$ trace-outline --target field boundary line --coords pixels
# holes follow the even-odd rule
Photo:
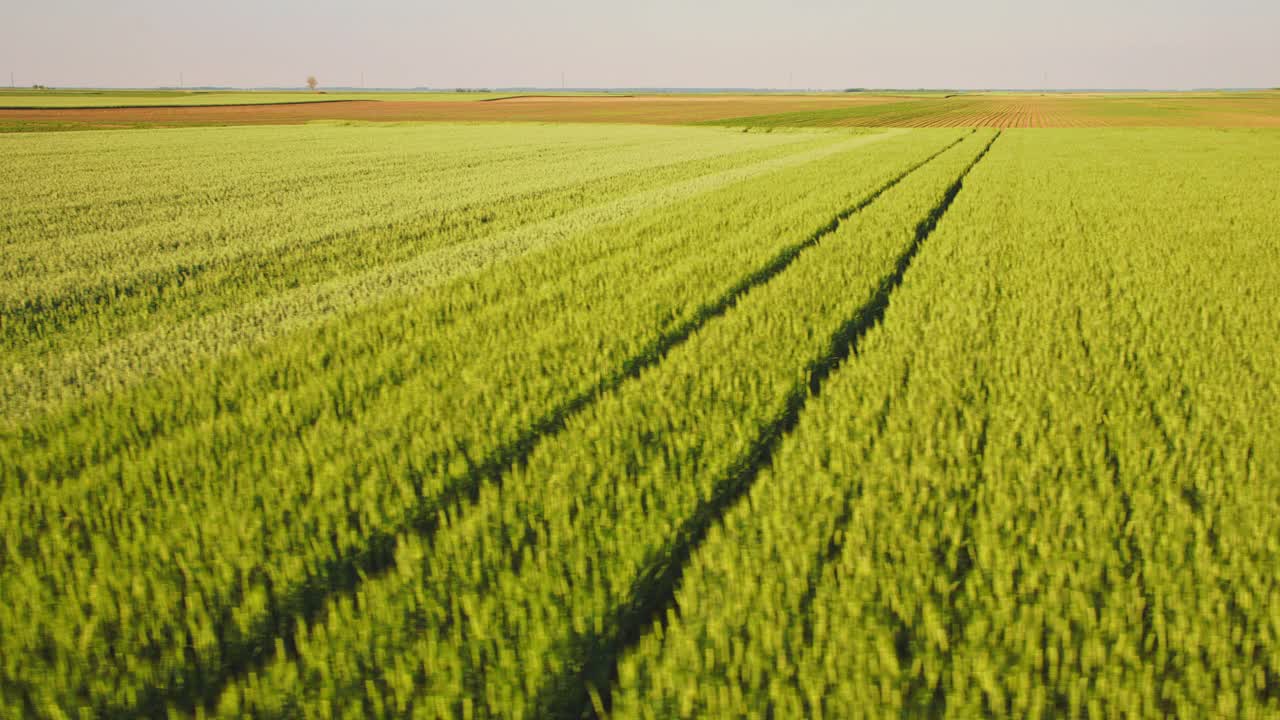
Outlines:
[[[761,434],[739,473],[718,487],[710,501],[681,528],[666,562],[636,582],[632,604],[622,610],[616,622],[623,632],[615,640],[589,650],[583,661],[584,674],[593,668],[608,667],[608,674],[599,673],[609,684],[594,685],[588,677],[581,678],[581,695],[570,707],[556,708],[556,716],[606,717],[612,707],[612,686],[616,682],[619,660],[655,622],[661,622],[675,607],[675,594],[684,569],[709,532],[750,489],[762,471],[771,466],[774,454],[783,440],[798,424],[808,401],[819,396],[825,380],[850,357],[856,357],[861,340],[882,322],[893,293],[901,285],[912,262],[962,189],[964,179],[985,157],[1001,133],[995,135],[947,189],[941,200],[917,226],[914,240],[896,262],[893,270],[881,280],[878,290],[831,338],[830,348],[824,358],[810,367],[807,380],[793,392],[782,415]],[[834,557],[842,546],[836,539],[842,526],[833,527],[833,546],[827,548],[827,557]],[[597,702],[605,712],[600,716],[595,709]],[[548,697],[548,706],[555,701]]]
[[[185,694],[151,690],[131,708],[116,708],[110,717],[161,716],[175,703],[189,712],[201,706],[211,711],[228,686],[274,659],[278,640],[288,658],[296,655],[295,637],[299,620],[309,625],[321,620],[327,603],[337,597],[356,592],[362,584],[394,569],[398,535],[410,533],[429,540],[440,528],[443,514],[465,513],[488,484],[499,486],[510,468],[524,465],[538,444],[561,433],[570,419],[642,372],[661,363],[675,349],[708,323],[732,309],[749,292],[780,274],[801,254],[916,171],[968,138],[967,133],[911,166],[839,213],[804,239],[784,249],[763,266],[743,277],[719,298],[701,306],[689,319],[667,332],[630,359],[623,362],[617,372],[539,419],[514,441],[472,464],[469,473],[435,498],[415,509],[406,523],[395,529],[369,535],[365,551],[329,563],[317,577],[328,580],[321,587],[305,586],[298,594],[281,599],[277,605],[290,607],[288,615],[269,619],[265,624],[266,631],[237,647],[225,649],[227,660],[212,678],[187,678]]]

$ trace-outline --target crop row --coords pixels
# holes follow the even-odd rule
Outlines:
[[[219,159],[220,136],[210,131],[123,135],[105,151],[84,147],[70,136],[5,143],[15,147],[2,161],[27,182],[5,189],[7,209],[0,216],[12,261],[0,270],[0,350],[7,393],[0,403],[0,413],[18,418],[63,401],[107,392],[174,366],[191,355],[210,354],[269,337],[306,314],[329,316],[394,293],[422,289],[422,273],[410,283],[395,284],[395,268],[433,263],[447,278],[459,250],[524,232],[538,223],[553,222],[559,230],[582,231],[582,211],[728,173],[838,149],[840,138],[781,136],[782,140],[674,130],[654,138],[646,129],[609,137],[585,131],[541,130],[519,137],[500,130],[433,126],[428,130],[327,128],[226,130],[242,150]],[[382,287],[319,298],[314,289],[370,276]],[[121,187],[120,179],[131,170],[142,177]]]
[[[539,444],[526,462],[482,490],[473,506],[447,515],[429,540],[406,535],[398,545],[395,570],[328,605],[320,621],[297,633],[296,657],[283,658],[228,689],[217,710],[226,716],[381,715],[530,717],[575,716],[588,709],[591,687],[605,687],[617,649],[667,595],[685,554],[742,490],[778,438],[795,420],[807,396],[866,323],[951,187],[992,138],[971,136],[909,175],[798,256],[780,275],[748,292],[722,317],[705,325],[663,359],[568,421],[563,431]]]
[[[198,701],[289,633],[297,617],[307,617],[331,594],[392,561],[396,534],[434,523],[438,512],[477,489],[569,413],[655,359],[743,289],[784,263],[838,212],[862,202],[960,136],[950,131],[837,138],[834,150],[564,238],[554,245],[428,292],[387,301],[244,353],[199,362],[179,373],[69,408],[8,435],[0,447],[2,547],[0,573],[8,601],[0,619],[4,664],[0,689],[7,707],[72,709],[85,705],[128,715]]]
[[[910,270],[884,319],[809,406],[749,495],[710,535],[685,569],[674,607],[621,664],[611,706],[612,717],[852,717],[869,715],[975,717],[1275,717],[1280,711],[1280,536],[1275,510],[1280,499],[1280,354],[1275,352],[1280,303],[1274,276],[1280,260],[1272,226],[1280,196],[1264,179],[1280,171],[1277,137],[1253,133],[1012,131],[993,147]]]

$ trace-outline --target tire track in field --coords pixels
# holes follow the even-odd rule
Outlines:
[[[551,698],[540,706],[553,708],[557,717],[607,717],[611,707],[611,689],[617,679],[618,661],[648,627],[663,620],[675,607],[675,593],[684,570],[712,527],[747,493],[761,472],[768,468],[783,439],[798,425],[807,402],[820,395],[824,381],[852,356],[856,357],[861,339],[882,322],[893,295],[916,256],[961,191],[965,178],[985,157],[1002,133],[998,132],[949,187],[938,205],[917,225],[915,237],[909,248],[899,257],[892,272],[882,280],[876,294],[833,335],[826,358],[811,368],[807,381],[809,393],[794,395],[782,417],[760,435],[738,476],[721,485],[706,506],[680,529],[676,536],[684,539],[676,546],[667,562],[652,574],[637,581],[634,601],[624,608],[616,624],[624,630],[617,640],[589,649],[582,665],[596,677],[582,677],[580,696],[562,705]],[[814,578],[820,577],[823,566],[838,556],[843,546],[844,528],[852,512],[843,512],[833,528],[832,540],[815,571]],[[801,607],[811,604],[815,588],[810,588]],[[856,498],[849,498],[850,507]]]
[[[247,305],[234,307],[178,324],[168,324],[131,333],[107,345],[82,352],[65,353],[48,367],[0,368],[0,380],[15,391],[0,399],[0,425],[15,425],[85,397],[120,392],[151,377],[183,367],[171,358],[219,356],[317,325],[344,312],[417,293],[474,274],[529,253],[547,250],[572,236],[633,215],[650,208],[818,160],[902,134],[901,128],[862,136],[707,175],[695,177],[574,210],[566,214],[511,228],[497,235],[436,249],[390,265],[377,267],[282,292]],[[158,355],[155,348],[167,349]]]
[[[967,138],[966,134],[914,164],[853,205],[842,210],[804,240],[785,249],[763,266],[747,275],[718,298],[702,306],[688,320],[653,341],[649,346],[622,364],[617,373],[601,381],[596,387],[572,398],[530,426],[524,434],[486,458],[477,459],[469,476],[415,510],[404,527],[369,535],[364,552],[329,562],[317,576],[325,581],[304,587],[296,593],[277,600],[277,606],[290,608],[288,614],[268,619],[265,631],[239,646],[224,648],[225,664],[215,672],[187,670],[175,691],[156,687],[145,693],[132,707],[122,707],[103,714],[108,717],[163,717],[172,705],[191,713],[201,706],[211,710],[228,685],[273,660],[279,646],[289,656],[296,654],[295,635],[299,623],[310,626],[321,618],[326,604],[335,597],[356,592],[362,584],[394,569],[398,535],[409,532],[429,540],[439,528],[441,512],[453,507],[464,513],[488,483],[500,486],[509,468],[523,465],[537,446],[561,432],[569,420],[647,369],[657,365],[696,332],[734,307],[750,290],[763,285],[787,269],[800,254],[837,229],[841,223],[867,207],[900,182]],[[814,161],[863,144],[906,132],[901,130],[857,139],[785,157],[740,170],[727,171],[710,177],[725,180],[714,187],[779,169]]]

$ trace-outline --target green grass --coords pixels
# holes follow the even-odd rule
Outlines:
[[[1253,194],[1277,167],[1279,134],[1208,131],[1014,131],[1005,134],[977,168],[894,295],[883,325],[867,335],[852,361],[827,383],[745,501],[735,508],[690,561],[667,626],[654,628],[622,666],[614,717],[727,716],[747,707],[791,717],[849,717],[874,707],[884,715],[1270,717],[1280,712],[1275,523],[1280,453],[1274,333],[1280,325],[1276,286],[1267,279],[1280,258],[1268,230],[1279,196]]]
[[[551,126],[333,125],[280,128],[195,129],[0,138],[6,170],[25,182],[8,186],[0,226],[17,243],[1,273],[0,308],[7,318],[0,344],[23,369],[4,378],[10,391],[0,403],[6,417],[23,417],[60,403],[120,389],[198,351],[222,352],[352,308],[411,292],[485,266],[492,259],[547,246],[551,239],[621,217],[787,163],[786,156],[849,142],[851,135],[792,134],[758,135],[686,129]],[[127,185],[100,170],[121,157],[151,170]],[[225,160],[225,142],[241,148],[234,161]]]
[[[1188,129],[1020,131],[937,129],[750,132],[714,127],[326,123],[303,126],[11,134],[0,139],[0,510],[0,715],[20,717],[373,717],[986,716],[1270,716],[1280,714],[1280,533],[1272,510],[1280,500],[1280,320],[1273,219],[1280,210],[1280,132]]]
[[[429,544],[409,534],[397,546],[397,568],[386,577],[364,585],[354,602],[344,598],[326,609],[323,621],[300,631],[298,659],[272,663],[256,680],[230,688],[219,708],[228,718],[246,713],[286,717],[334,708],[341,713],[375,712],[380,701],[400,714],[413,705],[447,716],[465,713],[468,705],[485,715],[571,716],[589,707],[585,685],[608,683],[609,656],[644,615],[636,611],[662,591],[662,570],[734,494],[761,448],[782,429],[807,389],[809,376],[824,365],[879,284],[910,245],[916,223],[984,144],[976,137],[914,173],[922,162],[959,139],[956,130],[879,143],[844,162],[851,167],[841,217],[862,218],[885,237],[871,245],[847,246],[825,226],[790,238],[813,241],[787,249],[728,306],[660,360],[567,422],[563,432],[540,445],[524,464],[481,492],[473,507],[432,535]],[[376,626],[387,642],[371,653],[352,642]],[[423,626],[415,618],[465,617],[466,623]],[[892,199],[919,198],[905,208],[876,196],[882,191]],[[836,297],[824,291],[831,282],[847,289]],[[517,605],[503,601],[514,592],[523,598]],[[822,170],[838,179],[834,164]],[[308,686],[328,688],[317,695]]]
[[[53,665],[28,668],[29,678],[58,677],[64,700],[129,709],[134,697],[174,676],[193,692],[265,647],[296,612],[377,559],[383,541],[431,515],[582,395],[611,382],[745,276],[816,226],[855,187],[810,191],[831,170],[885,174],[893,169],[848,162],[865,145],[871,157],[917,155],[927,148],[893,135],[762,135],[686,130],[460,127],[265,129],[118,134],[121,143],[139,142],[135,164],[151,165],[155,186],[122,188],[101,175],[68,172],[64,164],[119,157],[122,146],[102,147],[92,135],[11,137],[31,163],[8,227],[26,238],[5,305],[10,387],[26,387],[27,409],[50,407],[6,436],[0,467],[12,483],[3,513],[53,515],[95,503],[106,512],[75,527],[32,525],[8,539],[13,548],[36,542],[40,582],[26,586],[23,595],[37,605],[75,585],[98,585],[102,606],[65,605],[23,643],[49,633]],[[200,606],[189,606],[175,587],[170,545],[186,546],[206,588]],[[215,542],[178,518],[195,509],[241,528]],[[198,172],[234,138],[245,151],[220,183]],[[116,616],[117,598],[142,586],[152,608],[145,620]],[[152,472],[190,478],[167,500],[148,500]],[[101,537],[88,575],[61,552],[91,537]],[[130,528],[115,526],[120,511],[140,503],[163,506]],[[773,196],[778,212],[737,213],[747,198]],[[51,239],[78,235],[78,255],[58,253]],[[366,495],[356,515],[336,511],[353,491]],[[122,654],[157,658],[145,666],[113,664]],[[220,478],[255,484],[228,498]],[[48,199],[69,191],[77,204],[62,208]],[[402,172],[401,199],[382,189]],[[389,460],[399,465],[392,483],[377,468]],[[510,328],[522,328],[519,344],[499,341]],[[201,637],[191,657],[184,627]],[[628,160],[645,169],[645,177],[628,177]],[[102,484],[120,473],[135,480]],[[315,328],[279,336],[302,323]],[[776,236],[777,248],[755,242]],[[263,207],[264,195],[284,202]]]

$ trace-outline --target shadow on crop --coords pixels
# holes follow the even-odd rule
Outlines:
[[[611,689],[617,678],[617,665],[625,650],[636,643],[646,628],[664,620],[675,605],[675,593],[685,567],[712,527],[745,495],[762,471],[769,467],[782,438],[796,427],[807,402],[820,394],[824,381],[857,351],[861,339],[882,321],[894,291],[898,288],[916,255],[961,190],[964,178],[985,156],[998,136],[998,132],[944,194],[943,198],[917,226],[913,242],[898,259],[893,270],[882,279],[873,297],[833,335],[822,359],[810,366],[807,379],[791,390],[783,413],[760,434],[746,457],[739,463],[740,470],[718,485],[711,499],[680,528],[662,563],[649,569],[635,581],[630,602],[618,611],[605,626],[619,629],[615,633],[585,638],[576,656],[581,661],[576,671],[552,683],[537,703],[542,717],[579,718],[607,715],[611,708]],[[827,558],[838,555],[839,546],[828,548]],[[877,196],[900,181],[906,174],[880,191]],[[838,227],[839,219],[832,223],[827,233]],[[930,158],[961,142],[962,138]]]
[[[183,667],[166,687],[148,688],[131,706],[108,709],[103,718],[165,717],[173,706],[192,713],[201,706],[212,711],[223,690],[236,680],[277,659],[277,644],[289,659],[297,656],[295,637],[299,626],[320,621],[326,605],[335,598],[355,593],[361,585],[394,569],[398,535],[409,532],[429,541],[440,528],[442,513],[455,508],[461,511],[475,502],[486,485],[500,487],[507,470],[524,465],[536,446],[563,431],[568,420],[659,362],[706,324],[730,311],[749,291],[768,282],[789,267],[799,255],[906,178],[964,140],[963,136],[906,169],[851,207],[846,208],[804,240],[783,250],[765,265],[740,280],[721,297],[699,308],[689,319],[671,329],[621,365],[619,371],[590,390],[572,398],[534,424],[513,441],[482,460],[474,462],[464,476],[431,501],[416,509],[404,527],[369,534],[363,551],[329,561],[317,570],[310,582],[277,596],[273,610],[263,624],[241,637],[223,642],[221,665],[218,669]],[[672,563],[653,570],[636,584],[638,588],[673,587],[690,550],[767,463],[774,440],[758,445],[736,481],[723,485],[715,498],[682,529],[677,551],[671,554]],[[830,356],[812,369],[808,386],[814,388],[840,361],[837,345],[848,344],[858,328],[850,327],[835,339]],[[788,401],[787,422],[776,423],[766,435],[778,438],[792,427],[805,401],[804,388],[799,388]],[[625,627],[637,627],[657,608],[645,600],[626,613]],[[584,691],[556,691],[556,698],[573,698],[544,703],[565,710],[570,704],[581,705],[590,702]],[[887,298],[911,259],[900,259],[893,286],[882,287],[868,307],[887,306]],[[658,591],[637,594],[660,599],[664,595]],[[611,673],[616,653],[607,653]],[[590,649],[584,655],[600,656]]]

